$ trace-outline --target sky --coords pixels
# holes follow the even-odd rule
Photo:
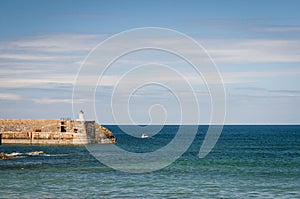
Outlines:
[[[250,1],[235,0],[221,1],[154,1],[95,1],[63,0],[59,1],[35,0],[1,0],[0,8],[0,118],[60,119],[77,117],[73,114],[74,102],[72,98],[77,76],[88,54],[100,43],[121,32],[144,27],[158,27],[177,31],[192,38],[204,48],[214,62],[222,78],[226,96],[226,111],[225,124],[300,124],[300,2],[295,0],[279,1],[256,0]],[[148,124],[153,120],[158,122],[163,120],[170,124],[179,123],[181,114],[180,103],[168,89],[158,84],[142,86],[135,91],[129,90],[131,84],[138,86],[151,77],[157,82],[169,80],[175,84],[174,91],[184,93],[179,80],[183,75],[190,83],[197,96],[201,115],[200,123],[210,123],[212,106],[211,96],[205,84],[183,60],[169,53],[150,49],[129,54],[114,62],[103,76],[104,82],[100,82],[95,91],[95,107],[97,118],[87,115],[88,119],[95,120],[103,124],[114,124],[119,123],[114,117],[122,117],[127,111],[121,111],[124,107],[129,109],[131,116],[135,123]],[[130,73],[118,89],[123,94],[118,96],[117,100],[112,100],[111,95],[116,83],[133,67],[151,63],[142,70]],[[156,42],[160,44],[175,42],[168,38],[158,37]],[[177,76],[157,63],[165,64],[181,74]],[[133,97],[129,101],[125,99],[125,95]],[[84,110],[84,106],[74,105]],[[153,108],[158,110],[152,113]]]

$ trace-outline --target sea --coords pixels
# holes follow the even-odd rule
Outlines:
[[[137,173],[122,171],[112,168],[101,162],[101,158],[93,156],[89,149],[84,146],[36,146],[14,145],[0,145],[0,152],[18,154],[17,158],[0,160],[0,198],[300,198],[300,125],[225,125],[216,144],[209,154],[203,158],[199,158],[199,151],[208,127],[201,124],[193,141],[180,157],[165,167],[154,171]],[[149,138],[143,139],[126,134],[120,126],[114,125],[105,126],[112,131],[116,137],[118,142],[116,146],[132,153],[147,153],[154,152],[167,145],[174,139],[180,126],[174,125],[166,125],[157,133]],[[113,161],[119,158],[108,151],[105,155]],[[33,155],[27,152],[43,151],[43,154]],[[129,126],[134,132],[137,126]],[[106,147],[104,144],[98,147]]]

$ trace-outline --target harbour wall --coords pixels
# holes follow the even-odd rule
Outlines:
[[[52,145],[74,145],[97,144],[103,144],[116,143],[116,139],[111,131],[93,121],[62,120],[35,120],[13,119],[0,119],[0,143],[5,144],[29,144]]]

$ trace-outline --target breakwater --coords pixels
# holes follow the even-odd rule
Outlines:
[[[95,121],[62,120],[37,120],[15,119],[0,119],[0,143],[5,144],[31,144],[54,145],[74,145],[97,144],[95,143],[101,144],[116,143],[116,139],[111,131],[95,122]]]

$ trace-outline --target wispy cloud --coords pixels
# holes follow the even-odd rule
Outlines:
[[[36,103],[43,104],[52,104],[63,103],[72,104],[72,99],[56,99],[46,98],[42,98],[40,99],[34,99],[32,100]]]
[[[248,95],[246,96],[263,97],[273,98],[276,97],[300,97],[300,90],[282,90],[284,89],[278,90],[268,89],[257,87],[240,87],[235,89],[238,89],[236,90],[247,91]]]
[[[50,84],[69,84],[73,85],[74,80],[74,76],[73,75],[65,76],[67,75],[55,76],[50,76],[50,77],[45,74],[43,75],[38,75],[40,76],[44,76],[45,78],[38,77],[32,78],[21,78],[23,77],[17,78],[8,78],[10,77],[2,78],[0,80],[0,88],[19,88],[34,87],[38,87],[36,86],[43,88],[41,87],[47,86]]]
[[[46,61],[50,61],[54,62],[73,59],[77,57],[74,56],[65,56],[67,55],[61,56],[52,55],[39,54],[41,55],[35,54],[31,54],[23,53],[25,54],[15,53],[16,54],[10,53],[2,53],[4,54],[0,54],[0,59],[7,59],[17,61],[41,61],[39,62]]]
[[[72,85],[79,67],[80,66],[80,62],[97,43],[103,40],[103,35],[79,34],[55,34],[51,35],[43,35],[32,37],[26,37],[13,40],[0,41],[0,73],[1,77],[0,82],[0,87],[4,89],[10,88],[43,87],[53,83],[64,84],[70,84]]]
[[[299,32],[300,30],[300,26],[265,26],[267,27],[262,27],[261,29],[268,32]]]
[[[237,83],[248,82],[257,81],[258,78],[278,77],[292,77],[299,76],[300,74],[300,70],[298,69],[289,69],[285,70],[278,70],[264,71],[248,72],[250,71],[240,72],[223,72],[222,75],[225,83],[229,83],[227,84],[233,83]]]
[[[11,50],[16,51],[14,50],[35,51],[39,52],[58,53],[72,53],[80,51],[89,51],[93,47],[99,42],[108,37],[108,35],[94,34],[49,34],[47,35],[38,35],[30,37],[25,37],[14,40],[0,41],[0,50]]]
[[[20,94],[6,93],[0,93],[0,100],[19,100],[23,99],[23,96],[19,95]]]
[[[208,51],[212,55],[213,59],[217,62],[224,63],[222,62],[231,63],[263,63],[270,62],[268,63],[277,62],[300,62],[300,57],[298,52],[300,52],[300,40],[296,39],[295,40],[259,39],[245,39],[235,40],[229,39],[231,40],[215,40],[203,41]]]

